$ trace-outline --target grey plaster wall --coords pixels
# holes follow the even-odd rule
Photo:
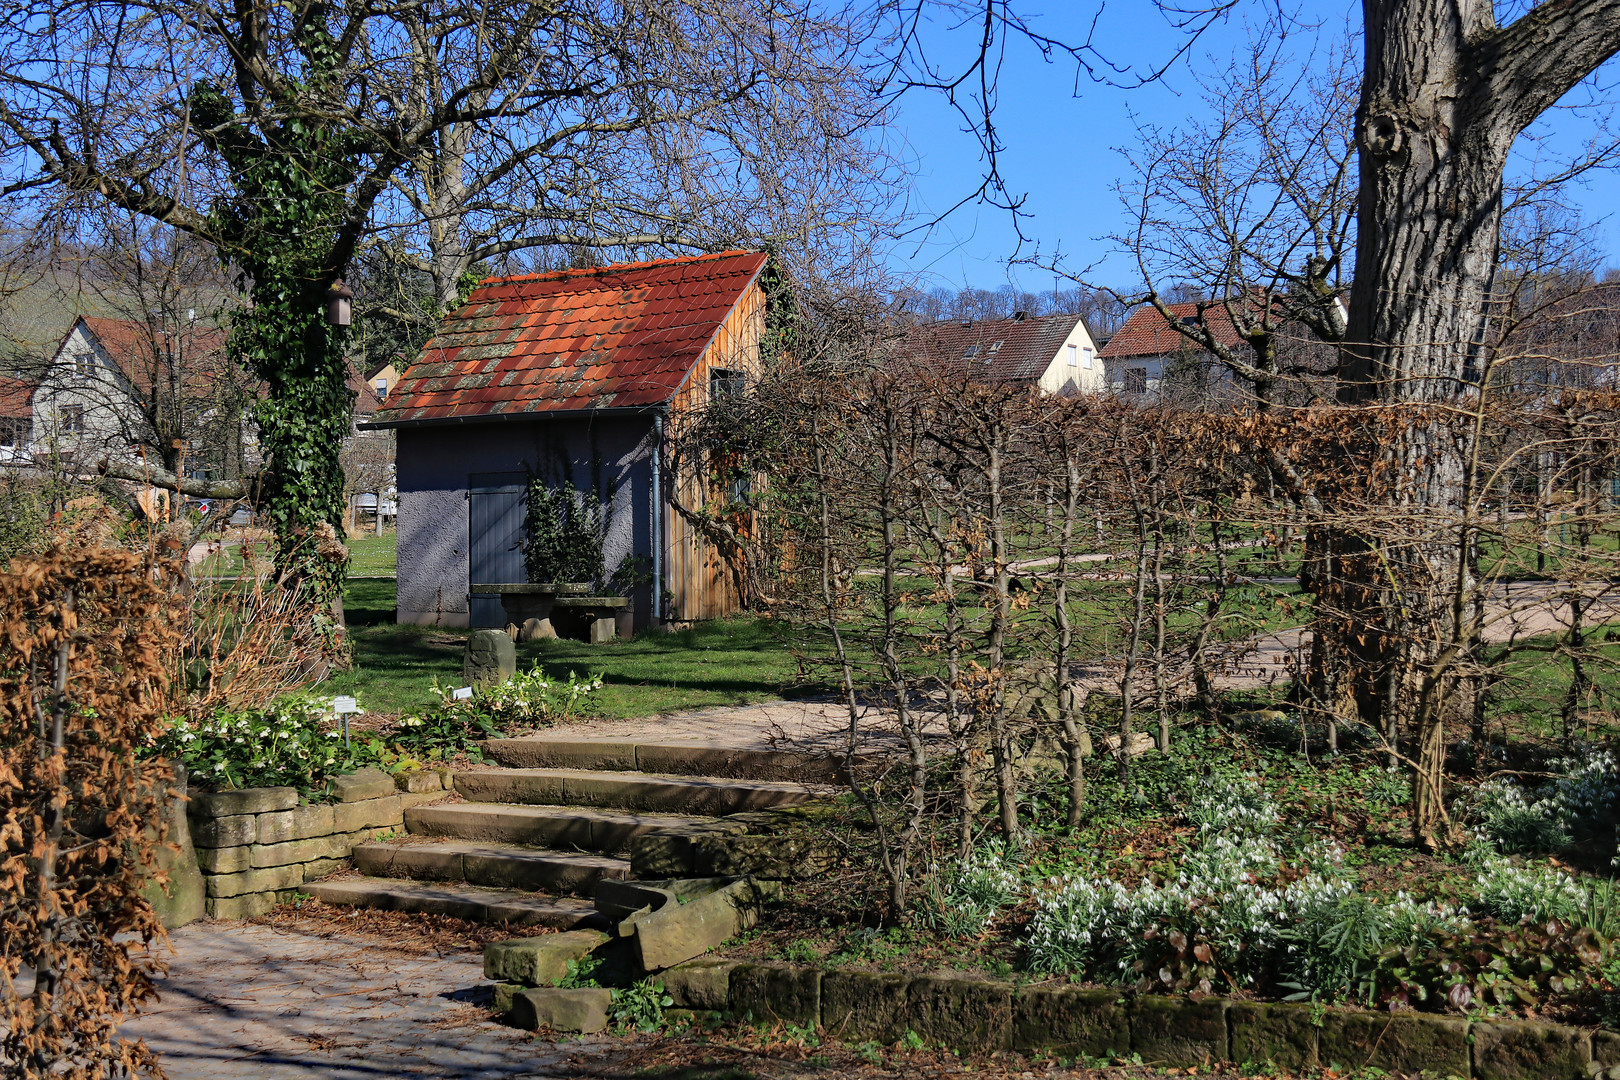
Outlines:
[[[580,489],[594,487],[603,498],[613,495],[604,555],[610,575],[629,557],[651,558],[651,477],[655,438],[650,416],[608,416],[400,428],[398,432],[398,622],[407,624],[461,626],[468,625],[469,520],[468,485],[472,474],[535,473],[555,482],[564,476]],[[652,593],[650,582],[631,591],[632,608],[637,630],[650,622]]]

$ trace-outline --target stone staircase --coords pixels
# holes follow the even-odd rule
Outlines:
[[[696,743],[657,743],[546,736],[481,742],[485,756],[499,767],[456,771],[450,782],[461,801],[419,805],[404,811],[405,835],[355,846],[351,857],[363,876],[306,883],[304,891],[330,904],[447,915],[469,920],[562,928],[605,928],[609,922],[590,901],[600,882],[636,880],[630,850],[640,837],[657,837],[662,848],[688,846],[700,837],[746,834],[749,814],[798,806],[831,793],[837,763],[822,755]]]

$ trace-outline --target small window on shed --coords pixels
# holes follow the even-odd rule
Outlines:
[[[717,400],[722,398],[740,396],[746,392],[746,373],[740,370],[716,368],[710,370],[710,400]]]

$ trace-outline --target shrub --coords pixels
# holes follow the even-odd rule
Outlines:
[[[589,696],[602,689],[601,676],[580,677],[572,670],[565,681],[546,674],[537,662],[529,671],[516,673],[506,681],[492,686],[475,688],[471,698],[454,699],[451,687],[442,687],[435,682],[433,689],[438,699],[421,717],[433,716],[446,722],[457,721],[465,725],[481,718],[494,725],[530,724],[549,725],[588,715],[594,705]]]
[[[353,749],[344,747],[339,731],[321,729],[338,721],[330,698],[301,693],[282,697],[267,708],[236,711],[222,710],[203,721],[175,721],[157,744],[158,753],[184,761],[194,780],[204,786],[228,788],[263,786],[292,786],[307,795],[322,790],[330,777],[372,762],[376,748],[355,740]]]
[[[919,906],[919,914],[925,923],[935,926],[953,936],[977,937],[983,934],[989,922],[999,911],[1016,901],[1020,879],[1009,866],[1005,847],[1000,841],[994,841],[975,851],[948,872],[936,867]]]
[[[1483,783],[1471,800],[1470,815],[1475,823],[1476,834],[1506,854],[1531,854],[1557,851],[1575,841],[1611,839],[1620,809],[1620,760],[1612,751],[1588,748],[1576,755],[1552,761],[1552,769],[1564,774],[1530,793],[1508,779]]]
[[[145,1044],[116,1039],[119,1023],[153,995],[163,930],[141,888],[155,873],[154,848],[165,841],[162,808],[172,774],[168,764],[138,754],[162,731],[168,659],[179,643],[167,581],[177,570],[125,552],[82,548],[52,551],[37,560],[17,558],[0,585],[0,774],[0,1058],[7,1077],[36,1078],[161,1073]]]
[[[1505,859],[1495,858],[1486,861],[1478,882],[1478,910],[1507,924],[1527,920],[1539,923],[1554,919],[1571,923],[1578,922],[1588,903],[1588,890],[1564,871],[1538,867],[1516,867]]]

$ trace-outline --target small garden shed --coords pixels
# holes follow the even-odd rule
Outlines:
[[[739,602],[727,561],[670,508],[671,478],[660,475],[660,443],[672,414],[702,407],[714,395],[736,393],[759,376],[771,268],[764,252],[734,252],[486,280],[454,311],[396,384],[367,426],[397,429],[399,623],[498,627],[506,622],[500,590],[475,591],[472,586],[592,579],[595,590],[629,597],[619,630],[729,615]]]

